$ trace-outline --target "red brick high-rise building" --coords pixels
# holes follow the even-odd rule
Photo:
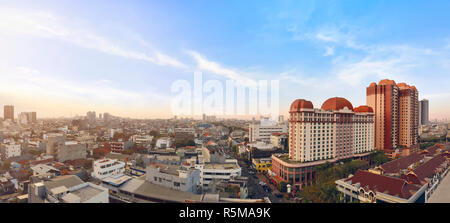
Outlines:
[[[380,80],[379,84],[373,83],[366,89],[367,97],[367,105],[373,108],[375,116],[375,148],[390,153],[400,146],[410,147],[417,144],[418,138],[418,91],[414,86],[410,86],[404,83],[396,84],[394,80]]]
[[[410,86],[404,83],[398,84],[399,90],[399,145],[410,147],[417,144],[418,142],[419,114],[419,109],[418,92],[415,86]]]

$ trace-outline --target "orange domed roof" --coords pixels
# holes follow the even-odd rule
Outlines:
[[[346,107],[351,110],[353,110],[353,106],[352,105],[347,99],[338,97],[334,97],[327,100],[323,103],[321,108],[324,110],[340,110]]]
[[[364,105],[354,108],[354,112],[357,113],[373,113],[373,109],[371,107]]]
[[[368,86],[371,87],[376,86],[376,84],[377,83],[373,82]]]
[[[417,91],[416,87],[415,86],[411,86],[412,89],[416,91]]]
[[[379,84],[380,85],[396,85],[395,81],[387,79],[384,79],[380,81]]]
[[[292,103],[290,108],[290,112],[300,112],[300,109],[305,108],[309,109],[313,109],[314,108],[312,102],[302,99],[297,99]]]

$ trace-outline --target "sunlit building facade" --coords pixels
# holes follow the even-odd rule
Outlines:
[[[374,150],[374,116],[372,108],[368,106],[361,106],[354,109],[350,102],[343,98],[335,97],[325,101],[320,109],[314,108],[312,102],[302,99],[297,99],[292,103],[290,108],[289,131],[289,152],[288,156],[278,155],[273,155],[271,172],[277,179],[295,184],[305,184],[310,182],[314,177],[313,167],[327,162],[335,162],[339,160],[351,158],[361,158],[366,156]]]
[[[418,137],[419,115],[419,111],[418,92],[415,86],[410,86],[404,83],[396,84],[396,81],[384,79],[377,84],[372,82],[366,90],[367,96],[367,105],[373,108],[375,116],[375,148],[390,153],[400,146],[410,147],[417,144]]]

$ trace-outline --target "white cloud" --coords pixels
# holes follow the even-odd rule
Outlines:
[[[125,48],[120,46],[109,39],[84,28],[79,28],[61,18],[47,12],[39,12],[5,8],[0,8],[0,33],[7,35],[17,34],[36,37],[57,39],[74,44],[80,47],[92,49],[108,54],[130,59],[141,60],[162,66],[171,66],[176,68],[187,69],[186,65],[174,58],[155,50],[149,54]]]
[[[239,84],[244,85],[252,85],[256,84],[255,80],[252,79],[246,76],[243,71],[238,71],[237,69],[229,68],[224,67],[218,63],[207,59],[205,57],[194,51],[188,51],[187,53],[192,56],[197,63],[198,68],[202,70],[208,71],[213,73],[224,77],[235,81]]]
[[[148,104],[150,102],[164,103],[171,99],[170,97],[149,91],[143,92],[137,92],[114,87],[110,80],[99,80],[95,82],[85,82],[81,83],[64,79],[59,79],[54,75],[43,74],[39,71],[28,67],[13,67],[13,68],[2,66],[0,72],[3,73],[2,78],[9,80],[0,82],[0,93],[15,95],[19,95],[30,98],[44,98],[49,101],[64,101],[67,103],[81,102],[94,105],[99,104],[107,104],[117,106],[122,106],[129,105],[136,106]]]

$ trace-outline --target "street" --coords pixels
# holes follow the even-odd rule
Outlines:
[[[242,176],[248,177],[248,186],[249,194],[254,196],[248,198],[257,199],[268,197],[271,201],[273,203],[281,203],[285,202],[282,198],[278,198],[273,194],[277,191],[272,191],[272,193],[268,193],[259,183],[261,181],[257,175],[257,173],[252,174],[248,173],[251,168],[248,164],[242,161],[239,161],[239,165],[241,166],[242,170]]]

